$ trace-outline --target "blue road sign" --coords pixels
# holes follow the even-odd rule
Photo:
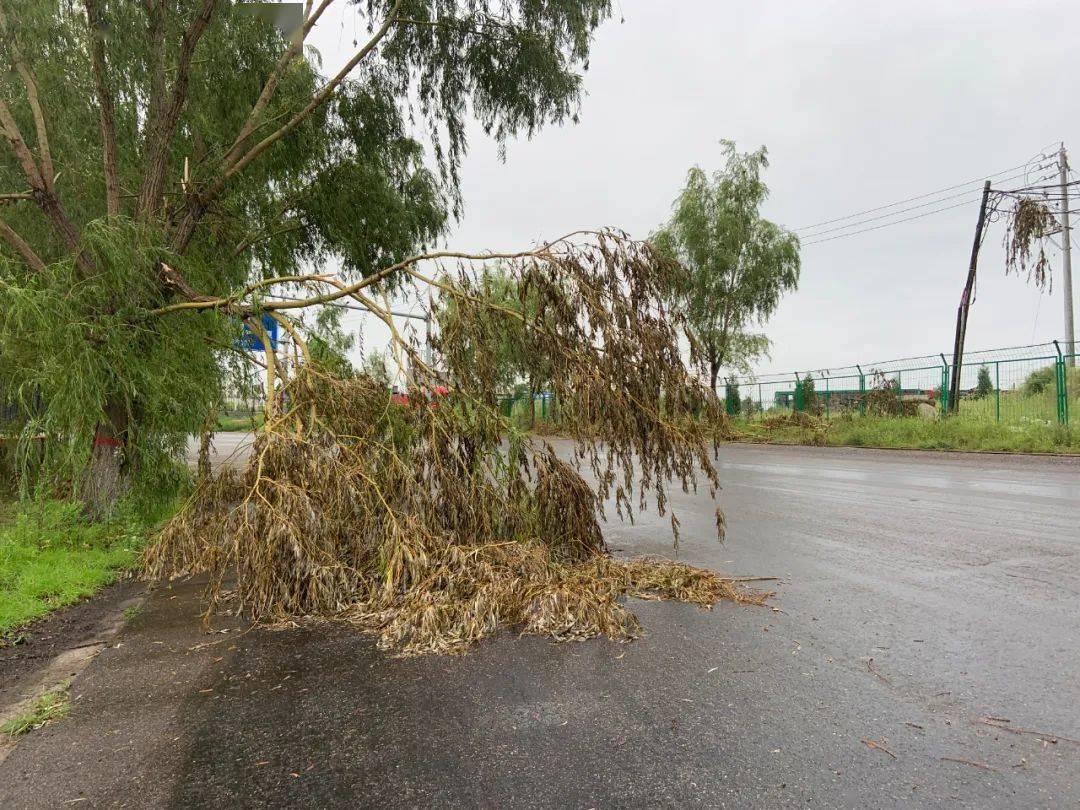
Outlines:
[[[247,351],[260,352],[266,351],[261,337],[256,333],[245,323],[241,337],[236,341],[236,347]],[[276,350],[278,344],[279,328],[279,322],[269,315],[262,314],[262,326],[269,337],[272,349]]]

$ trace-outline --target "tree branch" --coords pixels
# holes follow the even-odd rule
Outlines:
[[[402,0],[396,0],[393,9],[373,36],[333,78],[327,82],[308,104],[277,130],[266,137],[235,162],[227,165],[224,177],[221,183],[231,178],[264,152],[272,145],[294,129],[330,98],[356,65],[369,55],[389,31],[396,19]]]
[[[563,237],[555,241],[546,243],[535,249],[508,253],[468,253],[452,251],[441,251],[415,255],[389,266],[350,285],[344,285],[324,275],[287,276],[262,280],[231,296],[214,298],[194,294],[190,296],[193,300],[175,303],[149,311],[153,316],[186,310],[224,309],[240,309],[248,312],[306,308],[315,305],[329,303],[343,297],[350,296],[402,270],[425,281],[429,280],[410,269],[412,265],[425,261],[448,259],[458,259],[468,261],[508,260],[548,255],[555,244],[564,241],[569,237]],[[262,302],[257,306],[241,304],[240,299],[262,288],[284,283],[328,283],[336,286],[336,290],[305,299],[285,301]]]
[[[29,267],[36,272],[42,272],[45,268],[45,264],[29,244],[2,219],[0,219],[0,235],[22,258]]]
[[[49,217],[57,231],[72,251],[76,252],[76,258],[80,266],[85,269],[89,267],[89,259],[78,250],[80,239],[74,225],[64,212],[51,188],[53,178],[49,178],[47,185],[33,156],[26,144],[6,102],[0,99],[0,127],[23,170],[31,187],[31,194],[42,210]]]
[[[109,217],[120,214],[120,191],[118,169],[118,150],[115,120],[115,108],[112,94],[107,82],[104,43],[103,36],[104,24],[98,0],[83,0],[87,15],[91,45],[92,68],[100,110],[100,127],[103,145],[103,161],[106,192],[106,210]]]
[[[275,143],[293,130],[331,97],[355,66],[368,56],[386,35],[394,23],[403,0],[397,0],[390,13],[372,37],[357,53],[314,97],[302,110],[295,114],[283,125],[260,141],[241,157],[231,164],[224,166],[223,176],[205,192],[189,199],[188,209],[174,233],[171,248],[180,253],[186,248],[194,234],[199,222],[211,203],[222,193],[228,181]]]
[[[0,127],[23,171],[32,189],[36,191],[45,191],[45,186],[41,172],[21,133],[6,101],[0,98]]]
[[[160,124],[162,110],[164,106],[166,57],[165,30],[165,0],[145,0],[148,17],[148,35],[150,51],[150,87],[144,131],[145,146],[149,146],[153,140],[155,128]]]
[[[232,254],[233,258],[237,258],[247,250],[258,243],[272,239],[280,235],[304,229],[303,224],[295,224],[275,230],[264,229],[246,238],[234,248]]]
[[[239,159],[248,138],[259,124],[262,115],[275,93],[285,69],[300,52],[307,34],[324,12],[335,0],[323,0],[313,13],[310,12],[311,4],[309,0],[306,19],[296,32],[290,46],[282,55],[269,76],[260,95],[230,149],[223,160],[223,165],[229,166]]]
[[[3,3],[0,3],[0,30],[9,36],[11,41],[11,51],[16,69],[19,74],[27,94],[27,99],[31,109],[37,136],[42,177],[45,190],[52,194],[54,171],[47,130],[35,78],[18,45],[10,35]]]
[[[147,151],[147,171],[142,182],[136,209],[139,215],[144,216],[153,212],[160,204],[165,176],[168,166],[169,148],[187,97],[193,55],[216,9],[218,0],[203,0],[202,7],[183,34],[177,68],[177,76],[168,105],[162,108],[159,123],[151,128],[151,142]]]

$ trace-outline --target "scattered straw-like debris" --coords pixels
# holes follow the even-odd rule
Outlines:
[[[261,619],[318,616],[343,620],[377,636],[381,647],[405,654],[457,652],[505,627],[564,641],[602,635],[619,641],[635,638],[642,629],[622,598],[673,599],[708,608],[721,599],[761,605],[766,597],[711,572],[669,560],[650,558],[621,561],[609,557],[596,518],[596,496],[572,467],[545,449],[532,465],[536,486],[530,490],[515,476],[508,492],[482,471],[465,469],[458,454],[417,450],[424,463],[407,464],[378,440],[342,443],[275,432],[258,436],[247,468],[241,475],[227,469],[203,481],[194,497],[164,530],[145,558],[152,577],[210,573],[210,610],[222,596],[222,583],[236,571],[235,608]],[[435,443],[443,433],[445,414],[431,409],[420,416]]]

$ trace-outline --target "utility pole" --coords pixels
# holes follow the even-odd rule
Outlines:
[[[1063,142],[1059,152],[1059,167],[1061,206],[1061,218],[1063,262],[1065,338],[1068,355],[1067,364],[1071,367],[1075,367],[1076,344],[1075,340],[1071,262],[1071,236],[1067,174],[1068,166],[1065,148]]]
[[[986,218],[986,210],[991,184],[987,179],[984,186],[974,239],[967,278],[958,309],[954,347],[953,366],[948,405],[950,412],[955,413],[958,409],[961,372],[967,321],[976,275],[977,260]]]

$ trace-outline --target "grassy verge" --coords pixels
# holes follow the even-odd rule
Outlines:
[[[993,422],[960,418],[937,420],[860,416],[836,418],[812,425],[784,424],[767,427],[760,423],[739,421],[734,426],[746,439],[773,443],[879,447],[902,449],[926,449],[1039,453],[1080,453],[1080,428],[1036,423],[1024,425],[1004,425]]]
[[[46,501],[17,507],[6,505],[6,516],[0,518],[0,644],[4,632],[56,609],[76,602],[115,580],[121,572],[133,566],[144,544],[151,521],[147,518],[135,517],[120,510],[118,516],[106,523],[88,524],[81,515],[78,505],[64,502]]]

